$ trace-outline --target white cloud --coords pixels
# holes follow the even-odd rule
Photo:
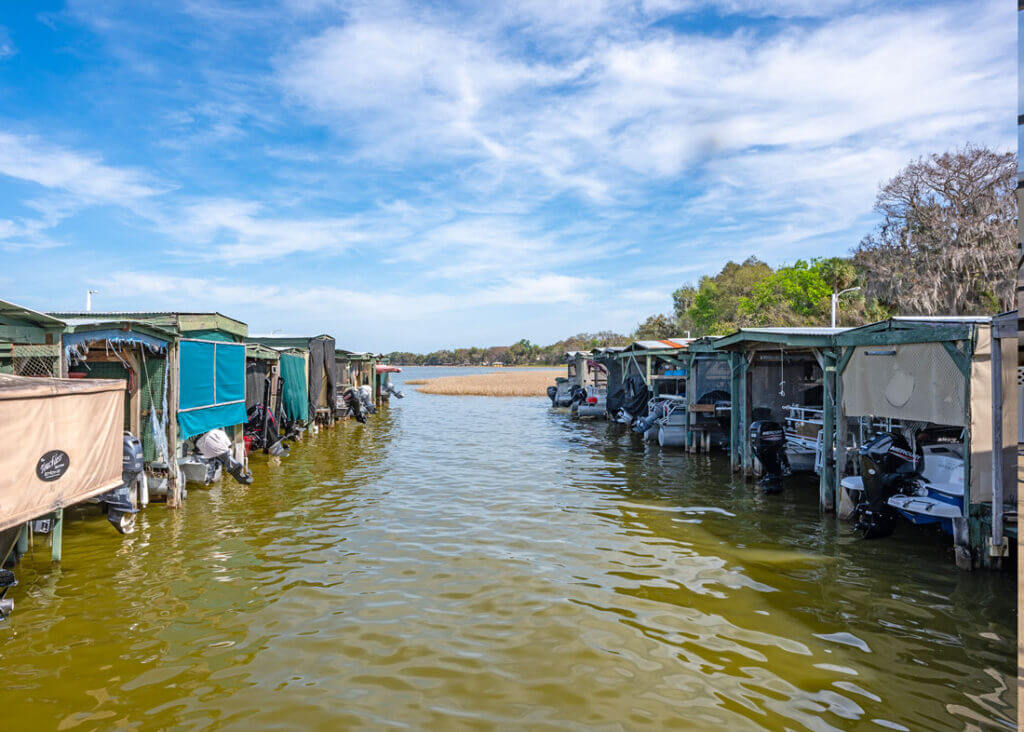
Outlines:
[[[0,60],[14,55],[17,51],[9,32],[4,26],[0,26]]]

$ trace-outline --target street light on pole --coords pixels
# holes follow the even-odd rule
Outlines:
[[[89,289],[88,291],[87,289],[86,310],[87,312],[91,312],[92,306],[92,294],[98,294],[99,290]]]
[[[857,291],[861,289],[861,287],[857,286],[843,290],[837,293],[835,291],[831,296],[831,327],[836,328],[836,321],[838,302],[839,297],[847,293]]]

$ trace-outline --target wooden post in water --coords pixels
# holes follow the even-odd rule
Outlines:
[[[63,512],[63,507],[55,511],[52,515],[51,542],[51,560],[54,562],[60,562],[62,557]]]
[[[178,456],[178,439],[179,435],[177,417],[179,405],[180,346],[176,343],[168,345],[168,384],[164,386],[168,391],[169,397],[167,406],[169,413],[166,417],[169,425],[168,446],[169,457],[167,507],[172,508],[180,507],[182,502],[183,486],[179,477],[177,462]]]
[[[739,364],[740,360],[735,353],[729,353],[728,360],[730,371],[730,465],[733,472],[739,470],[739,452],[740,388],[740,369]]]
[[[753,475],[753,461],[752,448],[750,440],[750,427],[752,415],[753,393],[753,385],[750,372],[756,362],[756,352],[752,352],[748,360],[747,354],[740,354],[743,361],[743,370],[742,395],[743,399],[742,410],[741,435],[742,455],[744,475],[749,477]]]
[[[22,556],[26,554],[29,548],[29,535],[31,528],[31,522],[26,522],[21,528],[18,536],[16,549],[19,556]]]
[[[819,504],[822,511],[830,512],[834,511],[835,471],[834,435],[835,429],[835,402],[836,364],[834,351],[828,350],[823,353],[824,358],[823,381],[823,415],[822,466],[819,489]]]

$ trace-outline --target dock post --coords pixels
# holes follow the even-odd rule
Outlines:
[[[822,511],[829,512],[834,511],[835,505],[835,454],[834,449],[836,362],[834,353],[830,350],[824,352],[823,387],[823,416],[822,465],[819,488],[819,504]]]
[[[182,482],[183,478],[178,468],[177,462],[179,449],[178,440],[178,424],[177,419],[179,404],[179,374],[180,366],[179,357],[180,351],[178,345],[168,347],[168,383],[165,387],[169,393],[167,419],[169,432],[168,439],[168,450],[169,454],[168,477],[169,490],[166,500],[167,508],[176,508],[181,506],[183,489]]]
[[[55,511],[52,515],[53,522],[51,532],[51,560],[54,562],[60,562],[62,557],[63,512],[63,507]]]
[[[19,556],[23,556],[28,552],[29,546],[29,534],[31,525],[30,522],[26,522],[21,528],[18,536],[16,550]]]
[[[835,395],[836,449],[835,472],[833,490],[833,505],[838,509],[839,503],[839,490],[848,464],[847,443],[847,420],[844,403],[843,374],[848,363],[854,352],[854,347],[849,347],[843,352],[837,353],[838,358],[835,375]]]
[[[751,449],[749,438],[752,396],[751,388],[750,371],[753,361],[753,353],[748,361],[746,353],[740,353],[741,362],[740,401],[740,432],[739,436],[741,448],[740,455],[744,476],[752,476],[753,469]]]
[[[733,473],[739,469],[739,405],[740,401],[739,396],[740,391],[739,384],[739,360],[733,352],[728,355],[730,370],[730,463]]]

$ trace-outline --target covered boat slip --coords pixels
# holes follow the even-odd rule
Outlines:
[[[68,312],[51,315],[71,320],[77,329],[112,322],[131,323],[133,332],[141,334],[144,327],[159,329],[167,338],[169,359],[166,370],[167,392],[167,411],[176,418],[170,421],[168,443],[173,446],[173,460],[179,464],[191,454],[195,437],[213,429],[225,429],[232,442],[231,452],[237,460],[244,461],[243,427],[245,423],[245,337],[249,328],[244,322],[216,313],[139,311],[114,312]],[[176,469],[167,477],[167,500],[169,506],[181,505],[184,484],[181,472]]]
[[[661,445],[683,447],[691,451],[709,450],[716,446],[724,446],[729,437],[728,420],[730,405],[730,372],[728,355],[714,350],[715,336],[700,338],[682,338],[637,341],[613,354],[613,358],[618,362],[623,382],[641,380],[647,385],[652,399],[672,402],[658,427],[657,438]]]
[[[280,352],[275,349],[263,345],[250,343],[246,345],[245,405],[247,410],[262,404],[273,411],[280,395],[279,383],[280,375]]]
[[[336,409],[335,399],[336,387],[335,339],[326,333],[312,336],[249,336],[247,342],[260,344],[274,348],[298,348],[308,351],[307,371],[308,381],[308,418],[326,426],[333,423]]]
[[[171,360],[176,344],[176,333],[135,319],[93,320],[69,318],[63,340],[63,368],[71,378],[116,379],[125,382],[123,430],[138,438],[142,445],[144,463],[152,496],[162,496],[168,493],[171,474],[170,445],[174,445],[177,438],[176,422],[170,419],[168,405],[171,392],[169,376]],[[149,494],[141,498],[148,502]]]
[[[787,440],[811,451],[812,468],[819,432],[834,432],[834,401],[824,398],[825,392],[834,393],[835,336],[846,329],[788,327],[784,328],[745,328],[716,340],[714,350],[732,354],[732,408],[730,419],[730,455],[733,468],[751,476],[756,468],[751,444],[750,425],[757,421],[771,420],[786,427]],[[822,471],[821,498],[823,509],[832,510],[834,506],[830,479]],[[818,450],[819,460],[827,462],[831,472],[832,450]]]
[[[59,318],[0,300],[0,373],[10,373],[28,376],[61,376],[61,339],[65,324]]]
[[[961,517],[952,519],[958,566],[998,565],[1017,534],[1016,440],[1018,435],[1017,332],[1016,311],[993,317],[926,318],[900,317],[846,331],[836,336],[836,373],[837,441],[843,445],[842,429],[849,417],[893,419],[909,424],[938,425],[956,428],[961,436],[963,467],[963,500]],[[847,469],[846,453],[839,450],[828,486],[834,493]]]
[[[5,447],[0,453],[0,534],[10,540],[17,537],[16,528],[34,519],[49,515],[54,517],[53,558],[59,561],[62,509],[119,487],[122,482],[122,438],[125,383],[120,381],[84,379],[75,380],[0,374],[0,437]],[[0,567],[12,548],[10,543],[0,548]]]
[[[335,349],[335,358],[336,381],[339,394],[348,388],[359,388],[363,386],[369,386],[375,398],[379,397],[381,380],[378,378],[376,366],[383,359],[377,355],[366,352],[355,352],[344,349]]]

